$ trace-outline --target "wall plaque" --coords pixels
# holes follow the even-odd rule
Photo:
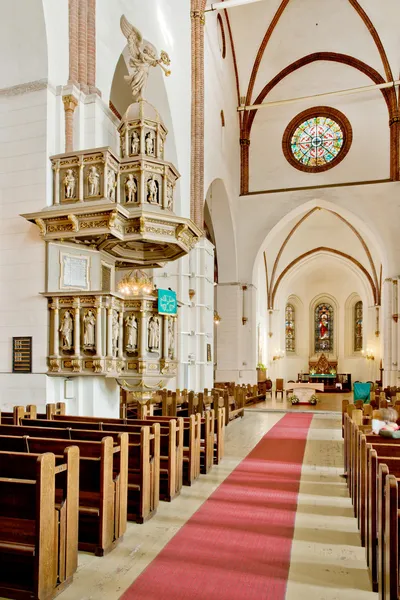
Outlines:
[[[207,362],[212,362],[212,355],[211,344],[207,344]]]
[[[60,253],[61,266],[60,289],[74,289],[89,290],[89,257],[84,255],[76,255]]]
[[[13,373],[32,373],[32,337],[13,337],[13,345],[12,368]]]

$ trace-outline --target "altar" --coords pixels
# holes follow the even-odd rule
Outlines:
[[[324,383],[297,383],[293,382],[285,387],[286,394],[290,391],[299,398],[299,403],[309,403],[312,396],[318,391],[323,392],[324,390]]]

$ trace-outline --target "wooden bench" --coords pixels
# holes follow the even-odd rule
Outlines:
[[[346,415],[346,437],[350,437],[349,448],[349,453],[351,457],[350,474],[353,483],[349,482],[349,489],[353,491],[353,502],[358,518],[362,542],[366,547],[366,555],[372,584],[374,591],[379,591],[380,598],[393,598],[390,591],[393,587],[393,571],[388,545],[393,543],[393,537],[397,538],[398,534],[397,529],[393,531],[394,518],[397,517],[399,506],[394,510],[394,514],[388,513],[387,480],[389,473],[397,481],[400,477],[400,439],[392,439],[370,433],[370,426],[358,425]],[[392,526],[392,531],[387,530]]]
[[[142,523],[150,518],[156,513],[159,502],[160,436],[159,426],[140,427],[136,433],[129,433],[128,458],[127,512],[127,520]],[[81,429],[76,430],[68,427],[65,423],[41,420],[23,419],[20,426],[0,426],[0,435],[27,435],[33,437],[42,437],[59,438],[73,440],[101,441],[106,434],[98,429],[85,430],[83,424]],[[113,437],[114,443],[118,443],[120,432],[107,432],[107,436]]]
[[[183,480],[182,476],[183,470],[183,422],[178,418],[166,423],[160,423],[160,470],[159,499],[165,501],[170,501],[179,494],[182,487]],[[80,429],[84,423],[83,429],[95,428],[105,432],[109,431],[135,433],[143,427],[149,425],[148,421],[142,420],[107,419],[92,417],[85,417],[56,415],[53,420],[47,422],[51,427],[51,423],[61,422],[68,427]]]
[[[201,417],[199,413],[188,417],[182,418],[183,428],[183,468],[182,477],[183,485],[192,485],[200,475],[200,462],[201,440]],[[172,420],[176,420],[176,416],[157,416],[145,416],[144,421],[150,423],[168,423]],[[130,423],[131,419],[126,421]]]
[[[80,452],[79,471],[79,549],[84,551],[93,552],[98,556],[102,556],[111,550],[118,542],[126,530],[127,516],[128,441],[128,434],[121,434],[117,446],[114,446],[113,437],[104,437],[101,442],[79,441],[74,439],[73,444],[78,447]],[[52,452],[58,456],[63,455],[65,449],[72,444],[70,440],[46,438],[6,436],[0,436],[0,450],[8,452],[25,452],[37,454],[45,452]]]
[[[47,600],[53,598],[68,585],[72,582],[73,575],[77,568],[78,538],[78,499],[79,451],[77,447],[71,446],[64,449],[62,456],[57,459],[53,453],[37,454],[0,452],[0,596],[14,599]]]

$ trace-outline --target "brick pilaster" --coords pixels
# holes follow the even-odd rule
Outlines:
[[[96,0],[88,0],[87,19],[87,81],[90,93],[98,93],[96,86]]]
[[[69,78],[68,83],[70,84],[77,85],[79,77],[78,68],[79,58],[78,45],[79,31],[78,26],[79,16],[79,0],[69,0]]]
[[[79,78],[80,88],[84,93],[88,93],[89,89],[87,83],[88,83],[87,56],[87,30],[88,8],[88,0],[80,0],[79,5],[79,10],[78,29],[79,33],[78,40],[79,73]]]
[[[204,224],[204,26],[205,22],[204,15],[206,0],[191,0],[191,30],[192,52],[192,82],[191,131],[191,216],[195,223],[202,229]]]

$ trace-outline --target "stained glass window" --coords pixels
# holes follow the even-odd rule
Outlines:
[[[285,314],[285,342],[286,352],[295,352],[295,307],[291,304],[287,304]]]
[[[354,351],[357,352],[361,351],[363,348],[363,305],[362,301],[358,301],[354,307]]]
[[[308,119],[299,125],[294,132],[291,141],[291,150],[295,159],[303,165],[310,167],[321,167],[332,161],[338,155],[342,148],[344,140],[344,134],[340,125],[330,117],[326,116],[315,116]]]
[[[326,353],[333,352],[333,338],[334,316],[334,311],[331,305],[325,303],[321,303],[315,309],[315,353],[324,352]]]

